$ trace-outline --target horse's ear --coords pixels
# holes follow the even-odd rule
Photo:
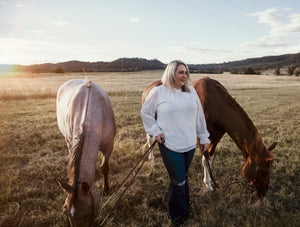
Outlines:
[[[81,190],[86,193],[90,192],[89,191],[89,186],[87,182],[82,182],[80,186]]]
[[[271,151],[275,148],[278,143],[276,142],[275,142],[267,149],[270,151]]]
[[[58,179],[57,181],[59,185],[64,191],[68,193],[72,193],[73,191],[72,187],[67,183]]]

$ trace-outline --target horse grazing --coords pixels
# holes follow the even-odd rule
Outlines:
[[[267,149],[263,143],[260,135],[250,119],[239,104],[233,99],[225,88],[217,81],[207,77],[194,80],[193,85],[201,101],[206,120],[208,130],[210,134],[211,143],[208,151],[210,165],[212,161],[216,146],[226,132],[235,142],[244,155],[245,160],[245,164],[242,170],[242,173],[255,189],[260,197],[265,195],[268,190],[272,162],[274,159],[270,151],[274,149],[277,143],[274,143]],[[204,177],[203,181],[208,189],[212,191],[214,190],[211,184],[211,179],[208,168],[205,162],[205,157],[203,154],[202,158],[202,162],[204,169]],[[161,85],[161,81],[155,81],[148,86],[144,91],[142,97],[142,103],[144,102],[149,92],[153,87]]]
[[[101,168],[104,178],[104,184],[103,189],[105,193],[109,193],[108,176],[109,167],[108,163],[110,155],[113,149],[114,139],[116,132],[114,114],[110,100],[106,93],[97,85],[89,81],[76,79],[65,82],[59,89],[57,95],[57,120],[60,131],[64,136],[67,144],[70,157],[68,168],[68,175],[69,179],[68,183],[59,180],[58,182],[62,189],[68,193],[63,209],[64,213],[68,216],[71,226],[90,226],[99,209],[100,199],[94,185],[98,151],[101,150],[103,154]]]
[[[202,104],[211,141],[208,153],[211,161],[218,143],[224,134],[228,133],[242,152],[243,152],[245,160],[245,164],[242,170],[242,173],[255,189],[260,197],[265,195],[268,190],[269,185],[269,181],[273,158],[271,152],[278,143],[274,143],[267,149],[264,144],[261,137],[253,123],[242,108],[221,84],[217,81],[207,77],[198,79],[193,82],[193,85],[197,92]],[[213,191],[213,189],[210,183],[211,179],[208,173],[208,169],[204,163],[204,157],[202,157],[202,162],[205,170],[204,173],[204,182],[209,189]]]

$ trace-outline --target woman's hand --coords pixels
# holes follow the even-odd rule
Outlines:
[[[207,152],[209,148],[209,144],[208,143],[206,144],[200,144],[200,149],[202,154],[205,152]]]
[[[160,134],[155,137],[155,141],[156,141],[161,144],[163,144],[165,142],[164,137],[164,136],[162,133]]]

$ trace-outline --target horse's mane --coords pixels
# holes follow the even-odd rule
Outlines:
[[[75,201],[77,196],[77,184],[79,180],[80,166],[82,153],[85,135],[85,126],[84,126],[87,114],[87,109],[86,107],[84,118],[85,116],[84,122],[80,127],[79,133],[78,134],[75,140],[76,142],[72,146],[70,152],[70,159],[68,164],[68,168],[69,184],[73,187],[74,191],[72,198],[74,202]],[[89,89],[89,92],[92,85],[91,81],[86,81],[84,85]],[[86,105],[88,107],[89,100],[89,96]]]
[[[270,157],[270,156],[269,152],[264,152],[266,151],[264,143],[263,143],[261,135],[258,132],[255,136],[254,142],[255,140],[256,142],[257,143],[252,143],[249,147],[249,149],[253,149],[251,150],[256,151],[260,153],[260,156],[259,157],[263,160],[268,157]]]
[[[72,147],[70,153],[70,159],[68,165],[69,184],[71,185],[74,190],[71,197],[71,203],[74,203],[76,201],[77,197],[77,192],[78,188],[77,185],[79,180],[80,166],[81,159],[85,135],[83,129],[82,130],[77,139],[77,141]]]
[[[72,147],[70,151],[70,159],[68,165],[68,171],[69,181],[70,185],[74,186],[78,181],[79,180],[80,164],[82,152],[83,145],[84,139],[84,135],[83,130],[82,130],[77,139],[77,141]]]
[[[223,98],[224,96],[224,99],[228,105],[230,105],[234,110],[238,112],[243,121],[246,123],[247,127],[254,135],[257,133],[257,129],[248,115],[244,110],[237,102],[229,93],[227,89],[221,84],[217,81],[209,78],[209,80],[205,80],[209,83],[216,88],[216,89]]]

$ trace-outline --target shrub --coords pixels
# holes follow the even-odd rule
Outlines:
[[[61,68],[55,68],[53,69],[49,72],[56,73],[64,73],[64,70]]]
[[[279,76],[280,74],[280,68],[277,68],[275,71],[275,75]]]
[[[73,69],[72,72],[85,72],[87,71],[83,68],[75,68],[77,69]]]
[[[40,67],[36,67],[32,69],[32,72],[35,73],[41,73],[42,72],[42,68]]]
[[[294,72],[294,74],[295,76],[299,76],[300,74],[300,69],[296,69]]]
[[[287,67],[287,72],[289,76],[292,76],[294,72],[295,68],[295,66],[293,65],[291,65]]]
[[[256,74],[254,70],[252,69],[254,68],[249,68],[251,67],[247,68],[244,72],[244,74]]]
[[[237,69],[233,68],[231,68],[230,71],[231,74],[239,74],[239,71]]]

